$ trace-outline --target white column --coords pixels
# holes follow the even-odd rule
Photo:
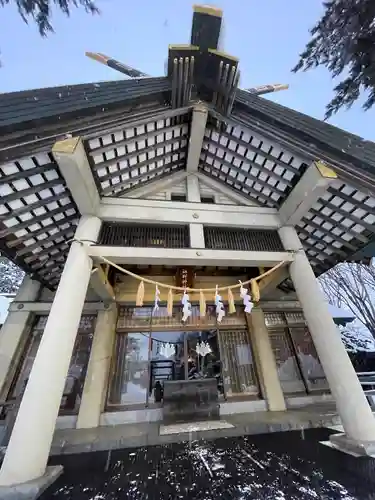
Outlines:
[[[88,286],[93,262],[83,246],[77,242],[72,242],[71,246],[35,360],[0,472],[0,485],[12,485],[32,480],[44,475],[66,378]],[[93,216],[85,216],[80,219],[75,238],[96,241],[99,233],[101,220]]]
[[[19,356],[26,342],[28,333],[26,329],[31,327],[31,322],[32,318],[30,312],[23,310],[22,302],[32,302],[36,300],[41,285],[27,276],[25,276],[14,301],[17,305],[17,310],[10,312],[9,313],[0,331],[0,399],[5,398],[12,382],[16,369]]]
[[[199,180],[197,176],[193,174],[189,174],[187,178],[187,201],[190,202],[200,203],[201,199],[200,193]]]
[[[196,249],[201,248],[205,248],[204,229],[203,224],[189,224],[190,243],[191,247],[192,248]]]
[[[90,356],[76,427],[79,428],[89,428],[98,427],[100,422],[100,416],[104,408],[107,385],[115,334],[117,314],[117,308],[116,304],[111,304],[105,311],[99,311]]]
[[[337,406],[346,435],[354,441],[375,441],[375,420],[353,367],[338,333],[319,285],[294,227],[284,227],[279,230],[279,234],[285,249],[295,252],[294,260],[290,265],[290,275],[303,310],[313,340]]]
[[[197,223],[189,224],[190,242],[191,248],[205,248],[204,231],[203,224]],[[199,178],[194,174],[189,174],[187,178],[187,202],[200,203],[201,199],[200,195]]]

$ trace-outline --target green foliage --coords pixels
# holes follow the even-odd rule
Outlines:
[[[93,0],[0,0],[0,7],[3,7],[8,4],[16,4],[20,15],[25,22],[28,23],[30,19],[36,22],[41,36],[47,36],[49,32],[53,32],[53,28],[51,23],[52,9],[54,5],[66,15],[69,16],[72,7],[82,7],[89,13],[93,14],[100,13]]]
[[[301,54],[299,62],[292,71],[296,72],[301,70],[305,71],[320,66],[326,66],[334,78],[342,75],[342,79],[334,89],[335,95],[326,108],[326,119],[343,107],[349,108],[365,91],[367,98],[363,106],[366,111],[375,104],[375,0],[331,0],[323,3],[325,11],[319,22],[309,31],[312,37]]]

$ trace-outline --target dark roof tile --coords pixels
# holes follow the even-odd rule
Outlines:
[[[237,90],[236,103],[243,106],[255,117],[257,116],[274,123],[279,127],[289,131],[297,136],[308,136],[313,141],[318,141],[336,150],[338,156],[348,156],[375,168],[375,143],[364,139],[325,122],[314,118],[261,97],[254,95],[242,90]]]

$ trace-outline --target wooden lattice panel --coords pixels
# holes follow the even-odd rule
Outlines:
[[[352,255],[361,248],[369,244],[375,235],[375,198],[367,194],[348,183],[337,180],[313,206],[296,227],[306,252],[310,260],[319,273],[332,267],[339,261],[350,260]]]
[[[177,119],[169,118],[153,121],[136,126],[122,129],[113,133],[90,139],[86,143],[86,147],[95,178],[102,196],[120,196],[132,188],[179,170],[183,169],[186,162],[188,139],[188,129],[187,118],[183,116]]]
[[[69,240],[73,237],[79,218],[79,214],[51,153],[45,152],[0,165],[0,235],[2,251],[19,265],[48,285],[53,287],[58,283],[65,261],[69,245]]]
[[[264,138],[243,127],[226,126],[225,131],[219,132],[211,128],[206,129],[201,157],[200,168],[202,172],[222,181],[237,191],[252,198],[260,204],[272,207],[279,207],[292,189],[306,168],[306,164],[299,158],[280,148],[277,144],[273,144]]]

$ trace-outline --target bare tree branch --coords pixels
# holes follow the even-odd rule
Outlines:
[[[325,294],[330,303],[338,307],[347,307],[370,332],[375,339],[375,270],[373,266],[367,266],[363,264],[351,263],[344,264],[339,264],[327,272],[319,278],[320,283]]]

